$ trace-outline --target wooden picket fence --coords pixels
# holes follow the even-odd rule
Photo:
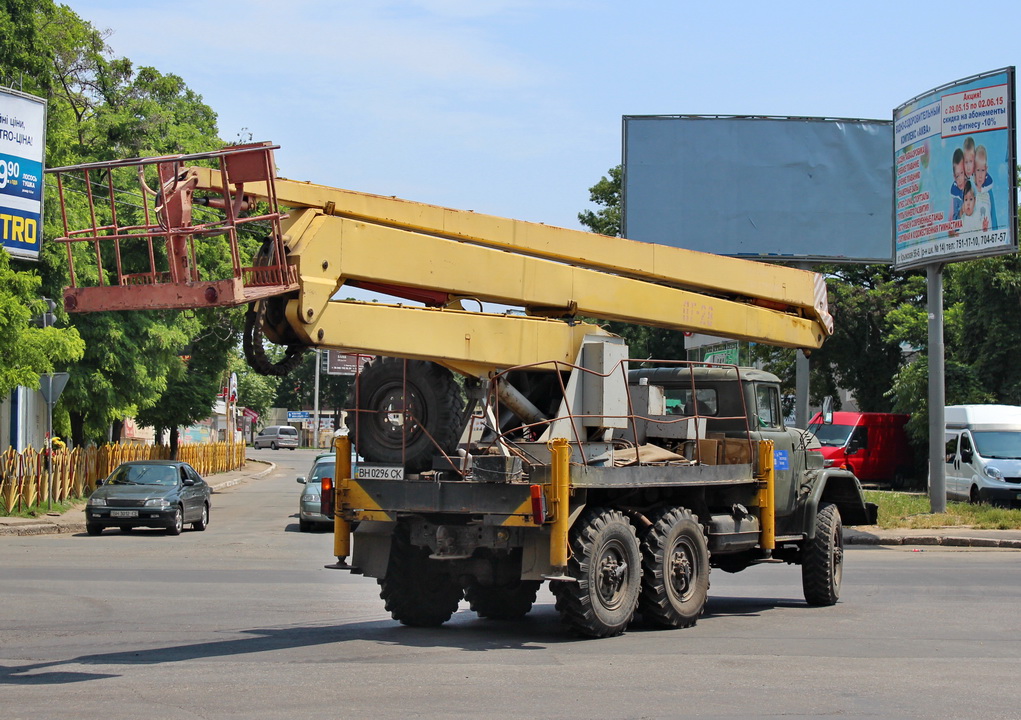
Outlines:
[[[170,449],[165,446],[108,444],[107,445],[54,451],[51,470],[54,502],[87,497],[95,488],[98,480],[107,477],[120,463],[134,460],[169,459]],[[29,448],[20,453],[11,448],[0,454],[0,511],[7,513],[50,500],[49,485],[44,452]],[[242,443],[216,443],[212,444],[187,444],[178,446],[178,459],[190,463],[203,477],[243,467],[245,463],[246,446]]]

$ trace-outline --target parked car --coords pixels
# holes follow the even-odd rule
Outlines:
[[[1021,504],[1021,407],[1001,405],[961,405],[945,407],[944,413],[946,446],[945,469],[946,496],[951,499],[1010,506]]]
[[[299,500],[299,529],[303,532],[311,531],[315,526],[333,526],[333,519],[321,513],[321,481],[323,477],[333,477],[336,460],[335,453],[325,453],[317,456],[307,476],[298,476],[297,482],[304,485]]]
[[[299,439],[298,430],[292,426],[285,425],[283,426],[270,426],[263,429],[256,437],[253,442],[253,447],[257,449],[268,447],[274,450],[282,448],[288,448],[295,451],[299,444]]]
[[[914,454],[909,444],[904,427],[910,416],[906,414],[863,412],[832,412],[832,423],[824,423],[822,414],[818,413],[810,420],[809,429],[819,441],[826,466],[842,466],[851,470],[858,479],[864,482],[888,482],[895,488],[905,487],[908,479],[914,475]]]
[[[195,530],[205,530],[209,523],[211,488],[188,463],[164,460],[126,462],[117,467],[97,488],[89,498],[85,510],[88,535],[99,535],[107,527],[116,527],[125,532],[137,527],[164,527],[169,535],[179,535],[185,524],[190,523]]]

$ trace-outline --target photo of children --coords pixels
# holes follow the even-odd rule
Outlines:
[[[989,231],[990,220],[988,214],[982,215],[976,212],[976,194],[970,180],[966,182],[963,192],[963,201],[960,210],[961,232],[967,232],[976,230]]]
[[[954,150],[952,161],[954,180],[951,186],[951,219],[963,221],[960,231],[997,229],[992,190],[994,181],[988,171],[988,153],[984,145],[976,145],[974,138],[968,135],[961,147]],[[969,211],[965,213],[965,206],[969,191],[971,195]]]

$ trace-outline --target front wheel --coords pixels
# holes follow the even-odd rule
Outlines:
[[[709,553],[705,536],[696,518],[689,510],[682,508],[667,508],[650,518],[652,525],[643,532],[641,544],[643,569],[639,610],[646,621],[661,627],[682,628],[694,626],[704,610],[709,588]]]
[[[199,520],[192,524],[193,529],[197,531],[203,531],[208,527],[209,521],[209,506],[204,503]]]
[[[576,578],[576,582],[555,581],[550,585],[556,597],[556,607],[564,623],[576,633],[590,637],[607,637],[622,634],[633,617],[639,598],[642,573],[640,548],[634,528],[620,511],[599,507],[589,509],[575,522],[570,535],[571,554],[567,573]]]
[[[842,575],[843,549],[842,524],[839,511],[835,505],[827,503],[820,506],[816,516],[815,536],[807,541],[803,550],[802,567],[802,575],[804,596],[809,605],[826,606],[835,604],[839,597]]]
[[[175,510],[174,515],[169,526],[168,526],[166,531],[168,535],[180,535],[183,530],[184,522],[183,510],[179,505]]]
[[[103,531],[103,526],[98,524],[92,523],[86,523],[86,531],[88,535],[92,536],[96,536],[100,535]]]

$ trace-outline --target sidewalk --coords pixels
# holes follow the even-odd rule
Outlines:
[[[1021,530],[983,530],[966,527],[951,527],[924,529],[903,529],[887,530],[872,526],[864,527],[844,527],[844,545],[928,546],[1021,549]]]
[[[0,536],[9,535],[36,535],[62,533],[73,534],[85,532],[84,501],[62,514],[54,513],[33,518],[11,517],[0,517]],[[245,466],[237,470],[216,474],[205,478],[214,493],[219,492],[249,480],[257,479],[269,474],[276,466],[270,463],[248,460]]]

